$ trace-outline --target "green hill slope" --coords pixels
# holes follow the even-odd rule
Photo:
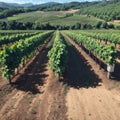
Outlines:
[[[114,20],[120,20],[120,1],[118,0],[112,0],[108,1],[104,0],[103,1],[97,4],[90,6],[82,8],[79,10],[78,14],[83,14],[92,15],[99,18],[103,19],[107,21]]]
[[[48,12],[38,11],[26,13],[24,13],[12,16],[13,17],[9,17],[5,19],[1,19],[4,21],[10,21],[14,20],[20,22],[27,23],[25,22],[39,23],[43,24],[45,23],[49,23],[53,25],[73,25],[77,23],[86,24],[90,24],[94,25],[99,21],[103,21],[103,20],[90,16],[83,15],[79,15],[73,14],[77,11],[75,10],[72,10],[68,11],[50,11]]]

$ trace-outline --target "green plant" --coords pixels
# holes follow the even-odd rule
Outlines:
[[[29,38],[25,39],[26,40],[21,40],[18,42],[17,42],[11,46],[10,47],[6,46],[4,48],[1,52],[0,50],[0,62],[2,74],[3,78],[4,76],[8,81],[9,79],[9,83],[11,83],[11,81],[10,76],[14,74],[15,69],[19,67],[20,64],[25,62],[26,60],[31,58],[33,56],[37,49],[44,41],[51,33],[52,32],[46,32],[44,33],[38,34]]]
[[[54,41],[54,43],[52,49],[48,52],[48,56],[50,61],[49,64],[50,68],[54,71],[56,76],[59,77],[60,77],[60,73],[61,75],[65,70],[66,65],[67,61],[67,54],[66,45],[65,45],[59,32],[58,30],[56,33],[56,35]]]

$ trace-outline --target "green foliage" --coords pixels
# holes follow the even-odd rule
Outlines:
[[[11,16],[18,13],[22,13],[25,12],[24,9],[19,9],[21,8],[16,9],[18,8],[14,8],[12,9],[7,9],[0,13],[0,18],[5,18],[9,16]]]
[[[75,26],[74,29],[79,28],[81,27],[76,27],[77,24],[83,24],[81,25],[87,24],[88,28],[90,25],[93,26],[99,21],[103,21],[99,19],[91,16],[91,17],[84,15],[75,15],[74,12],[76,11],[72,10],[74,11],[66,11],[60,12],[56,11],[42,12],[41,11],[25,13],[19,14],[2,20],[7,22],[0,22],[0,29],[31,29],[29,30],[34,29],[34,30],[37,29],[41,30],[46,29],[46,30],[53,29],[60,29],[60,28],[64,29],[68,28],[68,30],[71,26]],[[72,12],[74,13],[71,13]],[[57,26],[59,27],[56,27]]]
[[[107,45],[101,44],[98,42],[93,38],[91,38],[87,36],[80,33],[81,32],[66,31],[65,33],[75,40],[78,44],[80,44],[84,45],[85,48],[92,52],[102,60],[103,60],[107,63],[111,65],[115,64],[117,56],[117,52],[114,45]]]
[[[29,8],[33,9],[34,7],[34,10],[47,11],[56,11],[67,10],[72,9],[81,8],[85,6],[89,6],[90,5],[95,4],[95,2],[91,3],[90,2],[86,2],[80,3],[82,2],[77,2],[63,3],[64,4],[58,3],[54,3],[54,2],[51,4],[52,3],[46,4],[37,5]]]
[[[104,31],[81,31],[81,35],[82,33],[85,37],[85,35],[89,37],[95,38],[97,40],[101,40],[108,41],[115,44],[120,44],[120,36],[119,32],[114,33],[116,32],[114,31],[106,31],[102,30]]]
[[[11,35],[4,36],[0,38],[0,47],[5,44],[7,44],[15,42],[21,39],[24,39],[31,36],[35,35],[36,33],[23,33],[21,34],[16,34],[9,36]],[[37,33],[37,34],[38,34],[39,33]]]
[[[5,46],[7,47],[3,47],[5,48],[1,51],[0,52],[0,61],[1,69],[3,77],[4,77],[9,80],[11,74],[12,75],[14,72],[16,67],[17,69],[21,63],[25,60],[30,58],[31,56],[39,46],[40,45],[44,42],[45,39],[49,36],[51,32],[46,32],[44,33],[38,34],[29,38],[27,38],[24,40],[25,39],[18,41],[20,42],[17,42],[10,47]]]
[[[92,15],[99,18],[103,19],[107,21],[114,20],[119,20],[120,18],[120,13],[119,15],[120,11],[120,1],[114,1],[108,0],[110,1],[102,2],[97,2],[99,3],[91,6],[85,7],[79,10],[78,14],[83,14]]]
[[[54,41],[54,43],[52,48],[49,52],[48,55],[50,62],[49,64],[51,69],[54,71],[56,76],[59,77],[65,70],[66,65],[67,61],[67,53],[66,46],[63,41],[63,39],[60,34],[58,30],[56,33],[56,35]]]
[[[30,18],[30,16],[26,18],[29,20],[26,22],[32,21],[32,22],[36,21],[36,16],[39,19],[40,19],[44,18],[40,16],[40,13],[39,15],[35,15],[35,13],[34,11],[38,12],[39,11],[59,11],[64,10],[62,11],[73,9],[80,9],[78,13],[78,14],[82,14],[82,15],[84,14],[90,16],[88,17],[92,17],[90,15],[103,19],[107,21],[114,20],[119,20],[120,18],[120,1],[118,0],[106,0],[106,2],[100,1],[94,2],[96,1],[90,2],[74,2],[59,4],[61,3],[48,3],[44,4],[36,5],[26,8],[15,8],[3,10],[0,14],[0,18],[6,18],[10,16],[14,16],[13,17],[8,19],[9,20],[20,20],[25,18],[24,14],[21,14],[23,15],[17,17],[17,14],[20,13],[26,13],[30,15],[29,12],[34,12],[34,14],[33,14],[35,17]],[[66,14],[66,17],[69,16],[73,15],[69,13],[70,14]],[[52,16],[51,18],[53,18]],[[48,20],[47,22],[49,22]]]

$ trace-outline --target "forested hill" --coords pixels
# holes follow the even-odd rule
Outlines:
[[[5,9],[9,8],[20,7],[28,7],[34,5],[31,3],[22,4],[12,3],[0,2],[0,8],[7,8]]]
[[[104,1],[100,2],[97,4],[91,6],[80,8],[79,12],[77,13],[79,14],[83,14],[92,15],[99,18],[103,19],[107,21],[116,20],[120,20],[120,0],[108,0],[110,1],[102,0]]]
[[[38,5],[33,5],[29,7],[26,5],[23,7],[18,7],[20,6],[16,7],[8,8],[5,10],[4,9],[6,8],[2,8],[0,5],[0,18],[5,18],[9,16],[15,15],[15,14],[28,12],[35,11],[57,11],[73,9],[77,9],[80,10],[76,13],[78,14],[82,14],[95,16],[95,17],[103,19],[107,21],[116,20],[120,20],[120,0],[104,0],[100,1],[86,2],[77,2],[63,3],[63,4],[61,3],[51,2]],[[25,7],[26,6],[28,7]]]
[[[22,13],[34,11],[59,11],[63,10],[76,9],[82,8],[94,5],[100,3],[98,2],[84,2],[80,3],[82,2],[77,2],[63,3],[64,4],[60,3],[53,2],[49,2],[47,3],[46,3],[38,5],[33,5],[29,7],[24,7],[26,6],[22,7],[19,7],[21,6],[15,7],[15,6],[11,8],[12,7],[8,8],[4,8],[4,6],[0,9],[1,13],[0,11],[0,19],[3,18],[4,18],[20,13]]]
[[[98,2],[76,2],[62,3],[51,2],[43,4],[31,6],[28,8],[35,10],[50,11],[56,11],[65,10],[74,9],[78,9],[90,6],[95,5],[99,3],[100,3],[100,1]]]

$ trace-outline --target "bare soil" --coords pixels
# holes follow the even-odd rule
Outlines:
[[[26,66],[26,67],[13,79],[14,83],[11,87],[4,79],[0,78],[0,120],[120,120],[120,94],[119,92],[120,88],[120,84],[118,79],[114,79],[110,80],[106,78],[106,73],[103,69],[99,69],[99,65],[96,64],[79,46],[66,36],[66,37],[72,45],[67,42],[68,56],[68,63],[66,71],[63,77],[59,81],[55,76],[53,72],[48,66],[49,61],[47,55],[49,48],[45,45],[39,52],[39,54],[30,61]]]
[[[106,71],[102,70],[104,69],[99,69],[99,65],[98,65],[71,39],[66,36],[65,36],[73,46],[70,46],[68,47],[69,51],[69,55],[70,57],[68,65],[69,65],[66,74],[65,78],[66,83],[70,86],[66,99],[67,112],[68,120],[119,120],[120,118],[120,94],[119,92],[120,88],[120,84],[118,81],[112,80],[107,79],[106,75]]]
[[[120,23],[120,20],[115,20],[112,22],[116,23]]]
[[[14,84],[12,86],[5,84],[3,89],[2,90],[3,92],[6,88],[10,88],[7,94],[2,95],[0,103],[0,120],[57,120],[62,120],[64,117],[64,120],[66,119],[66,111],[65,100],[64,87],[63,83],[58,80],[48,66],[48,59],[47,54],[49,49],[45,46],[35,58],[31,60],[31,63],[23,70],[20,73],[15,79],[16,79]]]

